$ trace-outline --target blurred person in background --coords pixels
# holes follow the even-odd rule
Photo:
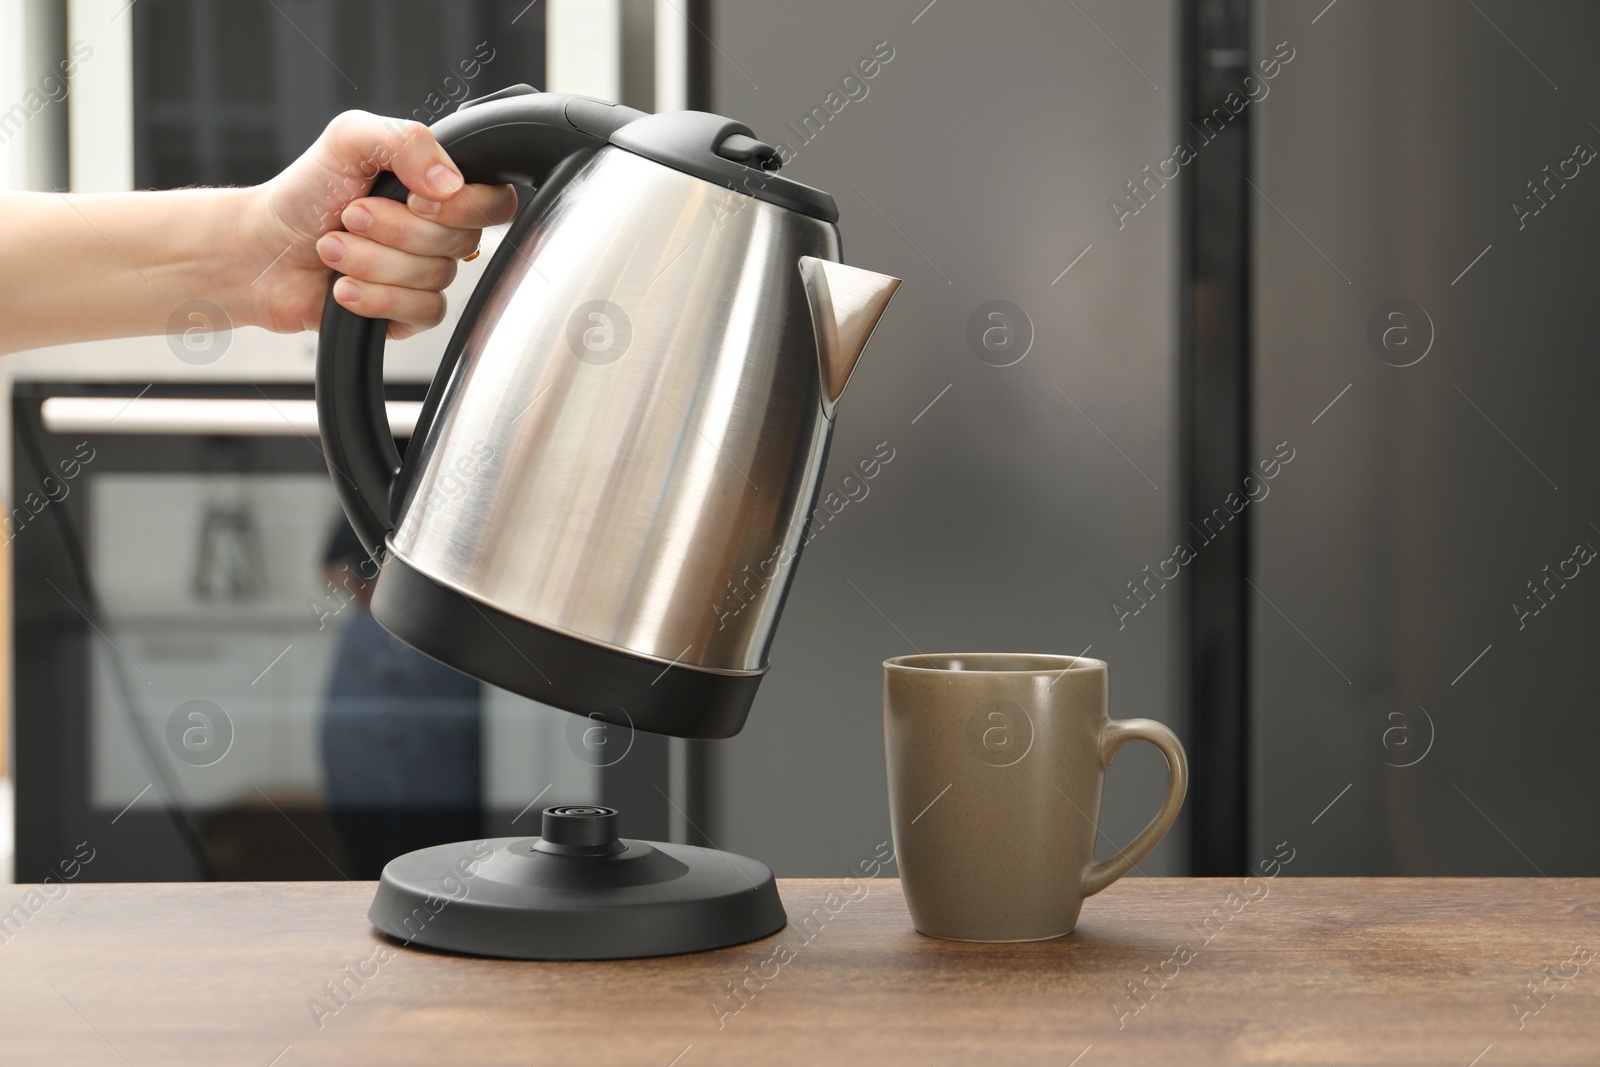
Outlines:
[[[79,341],[168,333],[175,310],[201,297],[220,306],[227,320],[210,328],[253,326],[284,333],[318,329],[334,271],[343,275],[331,292],[338,304],[360,315],[389,320],[388,336],[400,339],[440,323],[447,309],[442,290],[454,279],[458,261],[475,257],[483,227],[509,222],[517,206],[511,186],[468,185],[426,125],[349,111],[335,118],[310,148],[274,178],[255,187],[96,194],[0,192],[0,354]],[[325,698],[319,738],[330,808],[357,878],[377,878],[386,860],[417,847],[479,835],[482,698],[480,683],[430,660],[386,634],[366,609],[371,584],[348,580],[369,560],[348,525],[331,542],[325,559],[331,581],[352,590]],[[385,170],[394,172],[411,192],[404,203],[367,195]]]
[[[372,570],[369,559],[351,527],[341,519],[326,552],[323,569],[330,586],[351,596],[338,615],[343,615],[318,732],[329,812],[350,861],[352,879],[377,879],[388,859],[420,847],[476,837],[481,834],[481,749],[483,709],[482,684],[402,644],[373,619],[368,607],[374,583],[359,576]]]

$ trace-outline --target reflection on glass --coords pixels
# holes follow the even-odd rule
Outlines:
[[[141,0],[132,5],[135,181],[138,188],[252,184],[268,180],[307,147],[338,112],[356,109],[432,123],[469,97],[479,97],[518,82],[544,86],[544,5],[513,0]]]

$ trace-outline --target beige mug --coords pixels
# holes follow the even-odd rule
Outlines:
[[[1044,940],[1073,932],[1084,899],[1108,887],[1149,854],[1175,821],[1186,791],[1187,767],[1183,749],[1171,729],[1151,719],[1108,719],[1106,662],[1061,655],[972,653],[901,656],[884,661],[885,742],[892,832],[903,888],[916,930],[945,939],[988,942]],[[1169,769],[1168,792],[1156,817],[1117,856],[1093,861],[1103,778],[1116,752],[1131,740],[1147,740],[1163,752]]]

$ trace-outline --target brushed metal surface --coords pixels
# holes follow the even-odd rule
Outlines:
[[[679,665],[738,672],[761,670],[816,491],[831,425],[823,413],[816,342],[798,262],[802,255],[838,260],[841,248],[836,227],[705,182],[616,149],[602,149],[559,197],[509,261],[463,349],[399,513],[391,547],[421,571],[487,604],[552,629]]]
[[[1600,278],[1600,172],[1565,162],[1579,143],[1600,147],[1591,115],[1566,103],[1600,94],[1593,49],[1600,36],[1600,9],[1591,4],[1414,3],[1344,0],[1310,29],[1320,7],[1264,7],[1260,55],[1287,39],[1300,53],[1276,80],[1259,128],[1253,181],[1294,226],[1258,198],[1253,374],[1258,442],[1288,441],[1299,453],[1255,515],[1252,718],[1255,741],[1253,856],[1269,855],[1278,841],[1305,842],[1294,870],[1302,876],[1600,876],[1593,824],[1600,797],[1594,762],[1600,743],[1600,582],[1568,562],[1580,542],[1599,547],[1600,425],[1595,419]],[[1395,300],[1413,305],[1402,320],[1386,313]],[[1372,335],[1402,321],[1405,334]]]

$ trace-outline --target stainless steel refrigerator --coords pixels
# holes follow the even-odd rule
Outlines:
[[[841,401],[825,487],[847,501],[806,547],[771,655],[772,666],[743,734],[712,749],[705,833],[719,846],[761,857],[783,875],[841,875],[889,838],[881,723],[881,660],[900,653],[993,650],[1084,653],[1109,661],[1112,715],[1154,717],[1178,726],[1177,596],[1163,597],[1121,622],[1112,607],[1143,568],[1169,552],[1181,495],[1176,473],[1179,206],[1175,187],[1121,226],[1107,202],[1169,150],[1178,115],[1178,8],[1167,2],[862,4],[831,0],[813,4],[713,3],[703,53],[710,109],[737,117],[789,152],[783,173],[833,192],[840,205],[845,261],[906,279]],[[1101,854],[1127,843],[1157,809],[1166,773],[1159,753],[1130,745],[1108,775]],[[1153,874],[1182,871],[1183,834],[1176,831],[1141,868]],[[850,477],[866,459],[878,470],[874,478]]]
[[[1600,875],[1599,808],[1600,636],[1600,499],[1597,334],[1600,329],[1600,113],[1598,109],[1600,12],[1594,5],[1313,0],[1258,5],[1256,49],[1287,40],[1297,54],[1254,114],[1252,434],[1260,450],[1288,440],[1297,456],[1254,512],[1250,605],[1251,856],[1266,856],[1285,839],[1295,848],[1294,874]]]
[[[1150,873],[1237,874],[1288,854],[1287,874],[1597,874],[1600,734],[1600,588],[1594,396],[1600,224],[1600,111],[1595,111],[1600,11],[1574,3],[1185,0],[1181,2],[969,5],[919,0],[891,5],[710,4],[703,100],[793,149],[786,172],[839,196],[847,260],[908,279],[842,404],[830,478],[884,446],[896,456],[809,546],[773,654],[774,666],[745,733],[710,754],[705,829],[720,845],[764,856],[783,874],[840,872],[886,837],[877,661],[894,652],[1002,648],[1091,653],[1111,662],[1113,715],[1155,715],[1181,730],[1194,770],[1186,823],[1145,866]],[[1127,840],[1147,816],[1162,768],[1155,754],[1127,751],[1108,777],[1103,852]],[[970,343],[972,321],[998,308],[1030,326],[1031,349],[1012,365]],[[842,80],[875,53],[874,77]]]

